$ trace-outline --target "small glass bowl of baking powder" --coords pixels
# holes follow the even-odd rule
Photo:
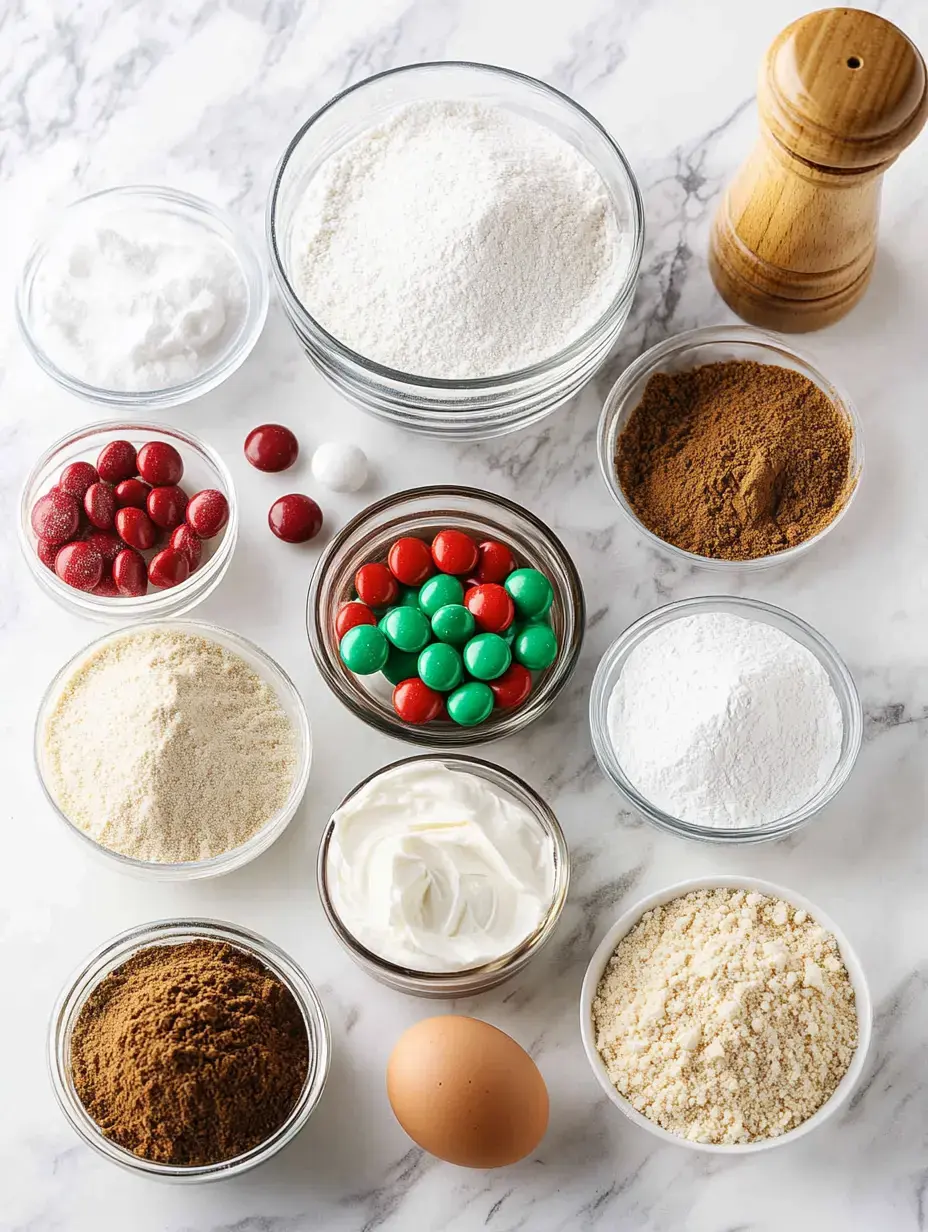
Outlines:
[[[585,624],[585,603],[580,575],[565,546],[549,527],[525,508],[501,496],[464,487],[448,485],[409,489],[395,493],[364,508],[333,537],[314,569],[307,600],[307,632],[316,664],[329,689],[352,713],[382,733],[411,743],[441,748],[458,748],[502,738],[523,730],[552,706],[573,673],[580,653]],[[494,711],[487,720],[471,728],[448,720],[415,725],[400,720],[391,703],[393,688],[381,674],[362,676],[352,673],[341,660],[334,626],[339,607],[354,596],[353,579],[362,564],[386,558],[389,547],[398,537],[409,536],[430,540],[445,527],[459,528],[477,540],[498,539],[510,548],[519,564],[540,570],[551,581],[554,597],[549,617],[560,648],[554,664],[537,675],[527,701],[512,711]]]
[[[860,749],[863,730],[862,707],[852,675],[835,649],[818,631],[790,612],[758,600],[723,596],[707,596],[678,601],[652,611],[629,626],[605,652],[595,674],[590,693],[589,718],[593,749],[601,771],[635,810],[663,830],[685,838],[712,843],[752,844],[785,837],[803,826],[838,794],[850,775]],[[814,655],[828,677],[840,708],[842,723],[841,747],[837,763],[821,789],[800,807],[768,825],[739,828],[699,824],[671,816],[645,797],[628,778],[610,738],[608,719],[609,701],[631,652],[660,627],[684,617],[709,613],[725,613],[769,625],[784,632]]]
[[[830,534],[844,518],[858,492],[864,459],[860,418],[847,393],[823,373],[810,358],[786,345],[780,338],[746,325],[726,325],[696,329],[676,335],[648,349],[623,371],[605,400],[597,431],[597,449],[602,478],[619,509],[648,544],[663,553],[691,565],[724,572],[755,571],[792,562]],[[795,370],[819,387],[851,427],[851,440],[847,498],[833,519],[816,534],[788,549],[752,559],[731,560],[699,555],[671,544],[646,527],[630,504],[617,475],[615,461],[619,437],[642,398],[647,383],[654,374],[684,372],[703,365],[731,361],[751,361]]]
[[[476,967],[447,972],[417,971],[388,961],[361,944],[340,919],[329,886],[329,849],[334,830],[334,819],[330,819],[323,833],[318,852],[316,873],[319,895],[328,921],[341,945],[360,968],[379,982],[406,994],[433,999],[448,999],[482,993],[508,980],[523,969],[547,943],[554,931],[567,898],[570,872],[569,852],[563,832],[554,812],[530,786],[510,771],[486,761],[469,756],[433,754],[403,759],[382,767],[356,785],[338,807],[342,807],[373,780],[389,771],[418,762],[432,762],[456,771],[484,778],[491,787],[511,797],[530,812],[550,842],[554,873],[553,892],[549,906],[535,931],[516,947],[489,963]]]
[[[245,928],[216,920],[191,918],[163,920],[136,926],[109,940],[93,952],[67,982],[50,1017],[46,1057],[54,1093],[60,1108],[77,1136],[101,1156],[140,1176],[177,1183],[194,1183],[219,1180],[238,1175],[268,1160],[296,1137],[318,1105],[328,1076],[331,1050],[330,1033],[325,1010],[313,986],[298,965],[274,943]],[[204,940],[227,944],[259,960],[286,986],[300,1008],[307,1032],[309,1048],[309,1067],[302,1091],[286,1120],[266,1141],[238,1157],[216,1164],[197,1166],[168,1165],[139,1157],[109,1139],[88,1113],[76,1092],[71,1067],[71,1038],[84,1003],[104,978],[138,952],[156,945],[175,945]]]
[[[277,169],[267,208],[267,233],[272,271],[288,319],[309,359],[334,387],[365,411],[419,433],[473,440],[504,434],[537,422],[577,393],[608,357],[628,316],[638,276],[644,237],[644,207],[632,170],[618,145],[591,115],[565,95],[538,80],[507,69],[469,62],[441,62],[407,65],[368,78],[337,95],[307,121],[290,142]],[[379,364],[349,348],[321,326],[299,299],[292,274],[295,221],[307,185],[324,161],[361,133],[403,105],[434,100],[452,100],[497,106],[536,122],[573,145],[600,175],[625,233],[628,252],[611,301],[603,316],[584,334],[545,361],[499,376],[476,379],[443,379],[413,375]]]
[[[312,761],[312,740],[308,715],[298,690],[279,664],[255,644],[234,632],[206,622],[165,620],[111,631],[87,645],[70,659],[55,675],[42,697],[35,721],[33,749],[36,770],[45,798],[70,835],[84,847],[123,872],[152,880],[166,881],[199,880],[219,876],[243,867],[265,851],[279,838],[294,816],[305,793]],[[293,727],[296,744],[296,766],[288,795],[282,806],[246,842],[207,859],[174,864],[137,859],[109,849],[79,828],[59,806],[50,788],[46,768],[45,729],[63,690],[79,667],[108,643],[128,634],[143,634],[149,630],[186,634],[211,640],[242,659],[257,676],[272,688]]]
[[[62,387],[84,399],[126,411],[150,412],[183,404],[217,387],[242,365],[262,332],[269,303],[269,284],[261,251],[250,233],[235,216],[198,197],[168,188],[142,185],[108,189],[77,200],[67,207],[32,247],[16,290],[16,317],[28,349],[40,367]],[[77,308],[63,294],[61,271],[85,262],[84,249],[102,235],[116,254],[118,289],[124,295],[123,280],[134,270],[149,267],[154,258],[150,250],[125,258],[118,252],[127,237],[143,246],[161,235],[173,247],[174,263],[167,273],[166,287],[184,271],[177,268],[178,253],[215,252],[227,271],[234,275],[223,311],[224,322],[188,375],[157,387],[112,388],[85,378],[77,371],[84,342],[72,339]],[[202,270],[190,282],[190,342],[168,337],[158,344],[170,364],[195,343],[197,331],[202,329],[211,309],[203,308]],[[75,319],[65,323],[57,339],[49,326],[45,279],[62,298],[61,309]],[[126,341],[129,356],[151,344],[140,325]],[[93,276],[84,278],[92,302],[105,302],[107,287],[94,286]],[[176,329],[177,317],[167,322],[152,322],[150,333]],[[101,346],[111,341],[104,334]]]
[[[24,559],[38,585],[62,606],[79,615],[106,622],[127,622],[179,616],[190,611],[215,590],[229,567],[237,539],[239,511],[231,474],[218,452],[194,435],[162,424],[125,420],[109,420],[93,423],[68,434],[53,443],[39,457],[25,481],[21,492],[18,528],[19,543]],[[37,540],[31,524],[31,512],[37,500],[56,484],[64,467],[79,460],[94,463],[103,447],[114,440],[127,440],[137,449],[149,441],[167,442],[179,451],[185,465],[181,484],[189,496],[204,489],[217,489],[226,496],[229,508],[229,521],[217,537],[203,542],[203,558],[199,567],[180,585],[167,589],[151,588],[147,594],[137,597],[108,597],[77,589],[62,581],[36,554]]]
[[[756,878],[737,875],[720,875],[685,881],[665,888],[642,899],[621,915],[608,931],[593,954],[584,977],[580,998],[580,1035],[585,1054],[596,1079],[609,1101],[631,1121],[665,1143],[695,1151],[718,1155],[745,1155],[789,1145],[829,1121],[847,1102],[862,1076],[872,1036],[872,1004],[869,988],[861,962],[845,935],[829,917],[805,897],[793,891]],[[854,991],[858,1028],[858,1040],[853,1059],[834,1092],[813,1115],[796,1127],[778,1136],[747,1143],[715,1144],[694,1141],[672,1133],[639,1112],[615,1087],[597,1050],[593,1014],[593,1004],[600,981],[619,943],[648,911],[697,890],[720,888],[743,890],[782,900],[807,913],[823,929],[834,937]]]

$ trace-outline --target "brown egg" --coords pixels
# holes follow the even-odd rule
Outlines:
[[[427,1152],[450,1163],[473,1168],[492,1168],[514,1163],[532,1152],[542,1140],[548,1124],[549,1104],[547,1090],[538,1068],[523,1048],[499,1029],[473,1018],[449,1015],[426,1019],[409,1028],[396,1043],[387,1066],[387,1093],[395,1115],[408,1135]]]

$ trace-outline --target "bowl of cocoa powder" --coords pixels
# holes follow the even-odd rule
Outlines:
[[[849,397],[807,357],[799,354],[776,337],[746,326],[719,326],[685,332],[650,348],[626,369],[607,396],[599,424],[598,448],[601,471],[613,498],[651,545],[699,566],[721,569],[754,569],[788,562],[817,544],[846,515],[859,485],[864,456],[859,421]]]
[[[331,1042],[325,1012],[310,982],[292,959],[270,941],[238,926],[206,919],[161,920],[127,930],[99,947],[69,980],[52,1014],[48,1042],[49,1069],[57,1102],[77,1135],[99,1154],[137,1174],[177,1182],[203,1182],[237,1175],[267,1160],[295,1137],[319,1102],[328,1072]]]

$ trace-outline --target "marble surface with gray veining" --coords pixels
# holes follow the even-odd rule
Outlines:
[[[928,1226],[928,940],[925,757],[928,728],[928,515],[926,386],[928,382],[928,137],[886,175],[879,261],[868,296],[848,319],[805,344],[859,405],[867,457],[861,496],[832,538],[792,566],[736,579],[686,569],[650,551],[618,517],[594,464],[594,426],[609,380],[644,347],[685,328],[732,319],[712,290],[704,260],[709,219],[722,186],[755,137],[755,67],[772,36],[803,9],[792,0],[230,0],[6,0],[0,11],[0,390],[3,539],[0,545],[0,691],[2,695],[0,1081],[0,1229],[4,1232],[248,1232],[617,1229],[630,1232],[913,1232]],[[266,331],[248,362],[221,390],[164,417],[202,434],[230,460],[242,504],[242,534],[228,577],[196,614],[243,632],[279,659],[304,694],[316,731],[316,758],[305,802],[282,840],[247,869],[212,882],[170,886],[127,880],[70,842],[42,798],[31,764],[32,725],[39,696],[61,661],[100,630],[59,609],[37,589],[18,556],[14,533],[19,485],[36,454],[57,435],[97,415],[42,377],[13,326],[12,289],[30,241],[51,211],[84,192],[131,181],[173,184],[234,208],[260,234],[271,172],[286,141],[308,114],[340,88],[387,67],[436,57],[492,61],[534,74],[576,97],[610,129],[630,157],[645,198],[648,232],[638,296],[616,358],[589,389],[534,431],[463,447],[411,438],[348,407],[309,367],[273,301]],[[378,986],[350,964],[329,933],[313,888],[314,851],[329,811],[359,778],[405,751],[367,729],[332,701],[311,663],[303,627],[303,598],[317,548],[290,549],[269,537],[264,516],[274,494],[310,486],[306,465],[284,479],[250,471],[240,450],[247,429],[269,419],[293,424],[307,453],[323,438],[362,436],[375,464],[369,489],[355,497],[323,498],[330,527],[338,526],[366,500],[427,477],[481,484],[520,499],[560,531],[582,570],[591,612],[582,661],[561,705],[526,734],[485,751],[534,782],[558,812],[572,848],[574,877],[569,903],[551,946],[512,984],[449,1008],[483,1017],[510,1032],[532,1052],[551,1091],[551,1127],[541,1147],[524,1163],[492,1174],[454,1169],[415,1150],[391,1116],[384,1090],[384,1063],[395,1037],[431,1007]],[[876,1006],[875,1042],[861,1089],[836,1121],[794,1147],[733,1161],[666,1147],[622,1118],[600,1094],[579,1046],[576,998],[594,942],[623,908],[661,884],[714,871],[754,873],[804,892],[843,924],[868,969]],[[45,1025],[62,981],[92,947],[135,922],[183,913],[228,918],[267,934],[297,957],[319,989],[334,1028],[335,1060],[323,1103],[296,1142],[264,1168],[224,1184],[183,1189],[142,1181],[113,1168],[76,1140],[55,1106],[45,1068]],[[856,675],[866,712],[866,740],[854,775],[835,803],[793,841],[745,850],[684,845],[630,815],[598,774],[586,730],[586,697],[598,656],[630,621],[665,601],[727,588],[792,608],[835,642]],[[879,10],[928,46],[928,10],[922,0],[885,0]]]

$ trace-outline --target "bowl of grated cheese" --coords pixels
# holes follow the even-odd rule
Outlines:
[[[604,1094],[629,1120],[666,1142],[701,1152],[740,1155],[786,1145],[826,1123],[845,1105],[863,1074],[872,1032],[872,1003],[862,964],[844,934],[824,912],[799,893],[756,878],[733,875],[688,880],[662,889],[636,903],[613,924],[596,949],[585,974],[580,999],[580,1029],[584,1052]]]

